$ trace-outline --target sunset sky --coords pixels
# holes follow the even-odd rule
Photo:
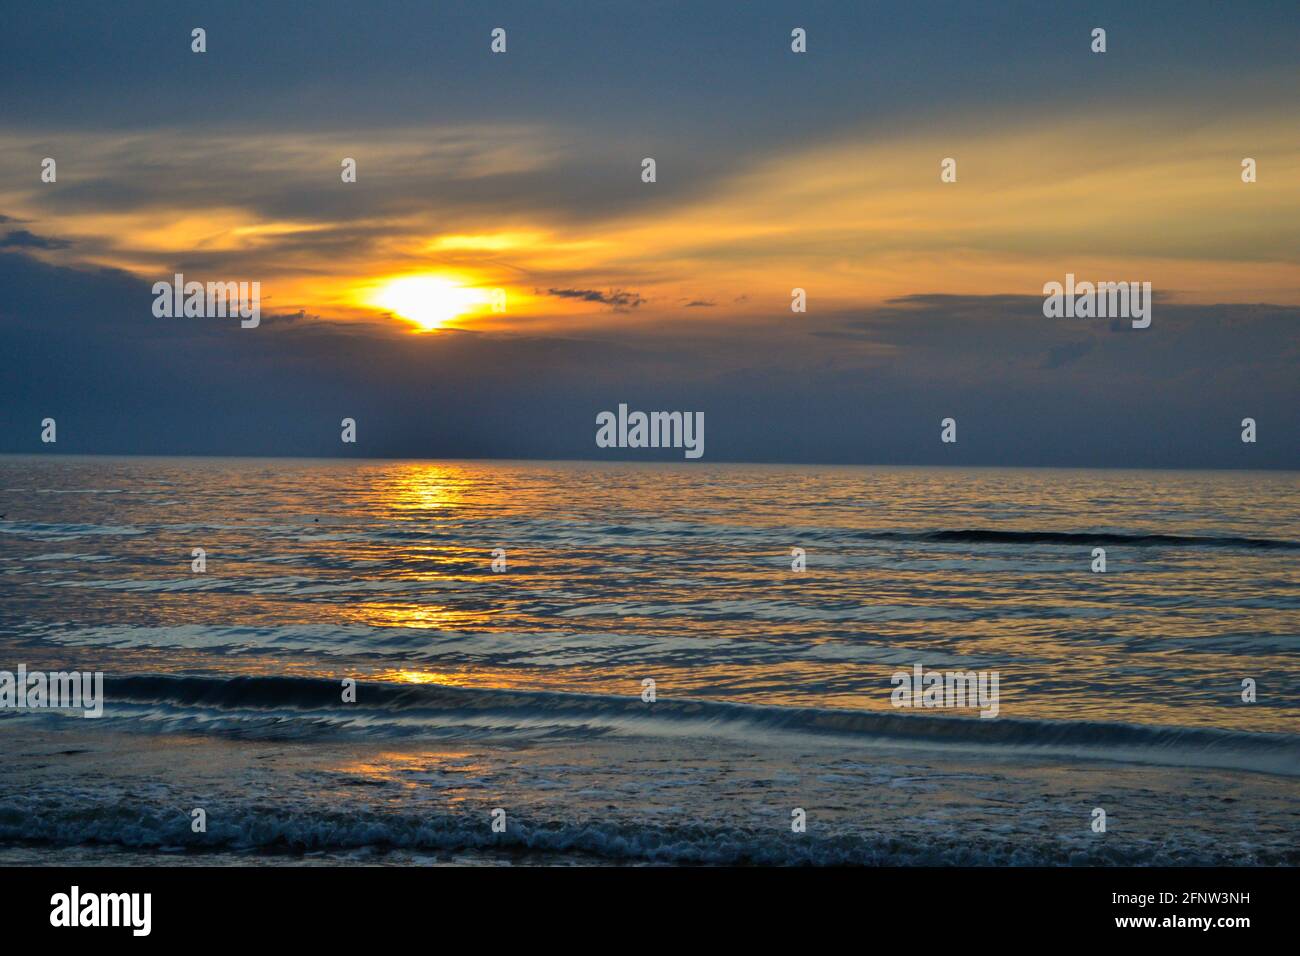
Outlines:
[[[701,12],[694,4],[316,3],[295,14],[259,3],[6,6],[0,17],[0,338],[7,368],[0,390],[0,451],[40,451],[38,419],[60,416],[60,451],[338,454],[338,419],[356,416],[362,438],[352,455],[595,457],[593,415],[619,403],[707,412],[711,460],[1290,467],[1300,466],[1300,135],[1295,4],[1099,4],[1067,15],[1036,4],[735,3]],[[1152,328],[1136,333],[1102,321],[1044,319],[1041,288],[1071,271],[1082,279],[1151,281],[1156,299]],[[179,272],[199,281],[261,281],[263,322],[255,331],[218,319],[155,319],[150,286]],[[457,305],[433,333],[401,313],[410,277],[436,278]],[[938,420],[952,414],[963,428],[957,448],[939,446]],[[1259,419],[1261,439],[1244,457],[1238,422]],[[509,52],[491,55],[489,32],[505,27]],[[790,30],[807,29],[808,54],[790,53]],[[807,290],[808,313],[790,313],[791,288]],[[958,182],[939,182],[942,158],[957,159]],[[190,30],[206,28],[208,53],[191,53]],[[1108,52],[1091,54],[1089,32],[1106,28]],[[57,158],[58,182],[41,183],[40,161]],[[1242,158],[1258,161],[1258,183],[1241,182]],[[340,181],[342,158],[357,159],[357,183]],[[642,158],[657,160],[657,183],[641,182]],[[505,312],[490,311],[490,290],[505,290]]]

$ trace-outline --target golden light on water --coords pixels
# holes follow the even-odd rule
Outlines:
[[[465,506],[464,495],[472,480],[463,470],[454,467],[419,463],[404,468],[387,471],[375,477],[374,490],[377,498],[387,510],[402,517],[430,512],[454,512]]]
[[[433,330],[485,303],[488,296],[481,290],[465,286],[450,278],[439,275],[409,275],[389,280],[376,291],[371,303],[415,324],[425,331]]]
[[[402,669],[393,674],[385,676],[381,679],[405,683],[424,684],[436,684],[448,686],[466,686],[468,682],[464,678],[457,675],[439,672],[408,669]]]
[[[656,560],[666,546],[634,535],[603,541],[600,552],[590,551],[574,523],[637,511],[652,494],[668,514],[702,508],[701,532],[724,541],[746,520],[761,528],[781,528],[801,497],[820,501],[827,528],[864,528],[855,503],[865,489],[902,506],[876,515],[874,527],[889,533],[909,529],[913,501],[951,501],[1008,512],[1002,528],[1027,533],[1041,528],[1034,518],[1011,515],[1017,501],[1033,500],[1048,480],[1057,528],[1102,509],[1099,524],[1132,522],[1141,531],[1154,526],[1128,503],[1150,488],[1180,514],[1194,514],[1209,501],[1227,501],[1288,539],[1296,537],[1292,478],[1244,479],[1241,473],[1114,472],[1100,491],[1093,472],[918,469],[824,469],[791,486],[786,468],[737,470],[730,486],[694,469],[670,480],[665,471],[539,463],[385,461],[340,471],[334,463],[303,463],[289,485],[260,469],[243,473],[267,501],[300,488],[323,490],[347,504],[316,533],[298,541],[295,560],[310,568],[325,546],[345,566],[323,565],[300,601],[287,601],[279,585],[251,589],[242,606],[267,627],[293,629],[315,624],[337,633],[357,679],[397,684],[639,697],[642,689],[634,664],[652,663],[661,698],[704,699],[795,708],[815,707],[897,714],[890,693],[896,664],[850,642],[866,612],[895,651],[922,656],[940,639],[990,661],[1030,661],[1052,680],[1002,678],[999,716],[1288,732],[1295,721],[1289,715],[1152,691],[1152,674],[1208,683],[1223,673],[1285,672],[1294,610],[1253,600],[1231,612],[1241,623],[1223,623],[1232,599],[1220,569],[1231,566],[1243,581],[1273,580],[1283,559],[1267,550],[1168,549],[1183,573],[1145,582],[1113,577],[1105,588],[1061,589],[1047,605],[1002,570],[1015,557],[1002,549],[984,579],[972,582],[979,555],[958,554],[946,543],[910,542],[908,572],[872,559],[876,546],[854,535],[841,546],[860,565],[849,584],[831,574],[807,579],[789,598],[754,598],[772,583],[775,564],[736,562],[702,594],[697,581],[665,574]],[[265,655],[240,660],[244,673],[332,678],[334,656],[278,651],[268,639]],[[182,672],[205,666],[203,644],[188,648],[142,647],[112,651],[139,669]],[[1192,608],[1204,594],[1218,594],[1214,613],[1183,615],[1176,628],[1148,606]],[[190,594],[186,611],[215,626],[227,615],[221,602]],[[578,475],[604,485],[599,505],[572,500]],[[1220,640],[1226,628],[1258,631],[1253,650]],[[492,548],[509,548],[509,573],[491,571]],[[801,651],[756,654],[762,639]],[[1090,622],[1083,632],[1061,627],[1062,614]],[[269,564],[246,573],[275,579],[283,565]],[[290,496],[280,505],[297,513],[311,506]],[[675,659],[663,647],[703,649]],[[973,707],[947,716],[979,720]],[[617,584],[597,570],[607,565],[617,570]],[[502,541],[501,528],[522,529]]]

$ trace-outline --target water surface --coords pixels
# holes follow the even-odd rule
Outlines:
[[[109,694],[103,720],[0,711],[0,737],[19,760],[6,765],[0,819],[5,854],[123,853],[324,854],[328,860],[477,860],[695,862],[1295,862],[1300,761],[1300,476],[1293,473],[860,468],[731,465],[86,458],[0,457],[0,668],[104,670]],[[999,672],[999,716],[894,709],[889,675],[914,666]],[[187,808],[211,804],[209,833],[192,834]],[[1092,808],[1107,806],[1113,825],[1100,837],[1087,826]],[[500,805],[512,816],[507,834],[492,834],[485,820]],[[362,681],[356,705],[339,700],[342,678]],[[790,833],[791,807],[808,810],[809,833]],[[805,549],[807,570],[792,571],[791,548]],[[1106,549],[1106,573],[1091,571],[1095,547]],[[1242,702],[1244,678],[1256,681],[1258,701]],[[191,571],[193,548],[205,550],[206,572]],[[640,699],[647,677],[656,683],[656,704]],[[504,548],[506,571],[492,571],[495,550]]]

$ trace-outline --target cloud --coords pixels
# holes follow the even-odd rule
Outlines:
[[[40,249],[44,250],[63,249],[68,247],[72,244],[65,240],[55,239],[39,236],[27,230],[12,230],[0,237],[0,248],[24,249]],[[0,221],[8,221],[8,217],[0,216]]]
[[[1020,118],[979,125],[955,115],[929,127],[917,119],[879,131],[844,129],[710,163],[706,154],[672,158],[670,143],[657,150],[661,171],[673,171],[652,187],[640,182],[633,160],[646,150],[585,123],[487,122],[367,130],[366,140],[336,128],[283,131],[218,125],[193,138],[167,126],[129,132],[0,129],[10,148],[0,154],[0,205],[34,231],[72,239],[76,258],[126,268],[147,279],[179,272],[258,279],[281,308],[352,321],[370,314],[363,288],[411,271],[446,272],[474,288],[508,290],[510,310],[467,320],[476,326],[581,329],[609,319],[590,302],[652,322],[683,312],[720,323],[767,314],[797,286],[807,290],[812,313],[891,302],[920,291],[961,296],[1000,290],[1028,294],[1070,271],[1082,278],[1150,281],[1157,294],[1178,288],[1186,301],[1300,302],[1296,268],[1284,250],[1297,248],[1300,194],[1244,185],[1224,158],[1242,141],[1264,156],[1280,182],[1300,167],[1300,154],[1284,128],[1257,103],[1210,129],[1189,123],[1177,103],[1155,120],[1131,107],[1107,114],[1090,104],[1036,123]],[[954,137],[963,144],[959,182],[945,185],[919,171],[918,156],[947,155]],[[30,155],[76,155],[56,184],[43,184],[23,166]],[[340,182],[339,158],[357,158],[358,182]],[[1132,156],[1116,159],[1116,140],[1148,144]]]
[[[1300,467],[1297,307],[1158,305],[1151,328],[1120,337],[1098,324],[1045,320],[1037,298],[918,296],[872,309],[789,318],[778,314],[738,327],[702,322],[624,326],[604,335],[498,333],[409,335],[397,329],[318,321],[310,315],[267,315],[257,330],[216,318],[153,318],[149,283],[116,269],[65,268],[13,251],[0,254],[0,349],[7,371],[0,379],[0,452],[42,452],[36,423],[49,414],[60,422],[59,452],[90,453],[595,458],[594,415],[625,401],[634,407],[700,410],[708,417],[710,460],[1144,467]],[[1087,361],[1044,367],[1044,355],[1080,342],[1092,342]],[[362,445],[345,450],[339,442],[338,423],[344,416],[358,419]],[[1265,442],[1243,447],[1237,424],[1246,415],[1259,420]],[[963,440],[955,447],[939,443],[939,421],[956,416]]]
[[[610,306],[616,311],[623,311],[641,306],[646,300],[638,293],[615,290],[607,293],[588,289],[560,289],[552,288],[547,290],[547,294],[555,297],[601,303]]]

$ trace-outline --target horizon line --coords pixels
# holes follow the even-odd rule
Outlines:
[[[35,452],[0,452],[0,458],[108,458],[209,459],[356,463],[360,462],[485,463],[494,462],[524,464],[570,463],[574,464],[703,467],[714,465],[804,468],[846,468],[984,470],[1125,471],[1164,472],[1248,472],[1300,474],[1300,468],[1268,467],[1098,465],[985,464],[887,463],[744,460],[713,459],[707,460],[612,458],[600,459],[558,457],[552,458],[537,458],[453,456],[437,457],[415,456],[336,456],[202,453],[70,452],[53,451]]]

